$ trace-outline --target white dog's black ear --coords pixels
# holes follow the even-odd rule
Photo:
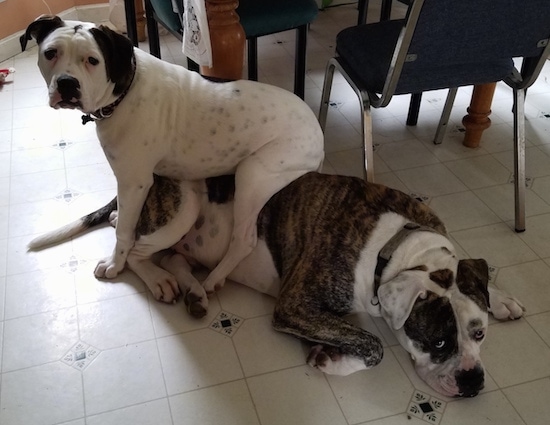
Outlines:
[[[52,31],[65,25],[62,19],[58,16],[42,15],[29,25],[24,34],[20,38],[20,43],[23,52],[26,49],[27,43],[30,40],[34,38],[39,45]]]
[[[100,26],[96,28],[89,29],[101,50],[105,60],[105,66],[108,79],[115,84],[115,88],[112,94],[119,95],[129,86],[132,79],[133,71],[133,43],[125,36],[116,32],[105,26]]]
[[[421,276],[416,272],[403,272],[390,281],[380,286],[378,293],[378,297],[382,311],[381,312],[385,319],[390,321],[392,328],[395,330],[402,328],[407,320],[418,297],[425,298],[427,295],[427,291],[422,282]]]

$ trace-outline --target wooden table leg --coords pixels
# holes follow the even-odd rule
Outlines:
[[[238,0],[206,0],[206,8],[212,49],[213,67],[209,67],[201,66],[201,74],[208,76],[232,80],[241,79],[244,61],[244,56],[246,36],[240,23],[239,18],[235,10],[238,5]]]
[[[491,120],[487,117],[491,114],[491,106],[494,93],[496,87],[496,83],[488,83],[486,84],[476,85],[473,91],[470,105],[467,109],[468,115],[464,116],[462,122],[466,130],[463,145],[469,147],[474,148],[479,146],[482,134],[491,124]]]

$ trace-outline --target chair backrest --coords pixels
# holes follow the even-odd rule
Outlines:
[[[447,73],[453,68],[458,74],[463,66],[465,71],[472,72],[472,66],[480,71],[479,79],[492,77],[493,82],[503,79],[514,70],[511,57],[536,58],[537,66],[526,67],[531,71],[541,71],[542,59],[549,54],[550,22],[550,0],[413,0],[395,50],[383,97],[399,92],[399,84],[411,84],[406,81],[408,76],[428,75],[442,69]],[[524,75],[521,80],[524,85],[531,79],[532,75]]]

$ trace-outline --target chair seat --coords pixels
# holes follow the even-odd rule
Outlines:
[[[275,1],[257,0],[239,0],[239,5],[236,11],[240,18],[241,25],[242,25],[247,38],[261,36],[293,29],[312,22],[318,13],[318,8],[315,0],[279,0]]]
[[[389,70],[394,49],[403,25],[403,20],[394,20],[347,28],[337,35],[336,50],[340,64],[353,78],[359,86],[365,90],[378,93],[382,93]],[[449,63],[437,66],[427,66],[423,69],[417,66],[414,61],[405,63],[394,94],[417,93],[432,90],[501,81],[513,71],[513,61],[509,58],[504,58],[500,60],[484,61],[478,61],[470,63]],[[345,62],[342,57],[346,58]]]

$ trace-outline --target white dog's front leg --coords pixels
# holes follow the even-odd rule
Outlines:
[[[97,278],[115,278],[123,269],[130,250],[134,247],[136,225],[144,204],[148,192],[153,183],[153,176],[149,175],[147,180],[140,181],[125,184],[118,181],[117,197],[118,203],[118,214],[116,226],[116,243],[112,255],[99,261],[94,273]]]

